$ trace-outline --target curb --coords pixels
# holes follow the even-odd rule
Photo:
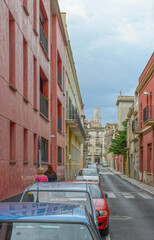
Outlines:
[[[143,186],[140,185],[145,183],[135,182],[133,182],[137,180],[132,179],[132,180],[127,176],[123,174],[120,172],[118,172],[112,168],[109,168],[110,171],[114,173],[121,178],[129,182],[133,185],[136,186],[141,189],[153,195],[154,195],[154,188],[152,189],[147,189],[150,187],[147,185],[143,185],[145,186],[141,185]]]

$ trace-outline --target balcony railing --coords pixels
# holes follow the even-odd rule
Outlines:
[[[75,119],[76,120],[82,134],[84,139],[86,139],[85,131],[84,130],[79,116],[76,109],[75,109],[71,112],[70,110],[69,115],[69,119]]]
[[[44,97],[44,96],[40,91],[40,111],[47,119],[48,117],[48,101],[46,97]]]
[[[48,53],[48,43],[47,38],[44,31],[42,24],[40,22],[40,42],[41,42],[44,49],[46,53],[47,55]]]
[[[62,130],[61,126],[61,122],[62,122],[60,117],[58,115],[57,119],[58,123],[58,130],[61,131]]]
[[[57,80],[61,87],[62,80],[61,79],[61,75],[59,69],[57,69]]]
[[[143,121],[145,126],[154,126],[154,105],[147,105],[143,110]]]

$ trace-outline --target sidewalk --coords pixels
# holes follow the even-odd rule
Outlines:
[[[145,184],[134,179],[130,178],[122,173],[117,171],[114,169],[110,167],[108,167],[109,170],[120,177],[134,185],[147,192],[154,195],[154,187],[149,186]]]

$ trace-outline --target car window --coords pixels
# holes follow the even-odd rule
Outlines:
[[[22,202],[35,202],[60,203],[65,203],[78,204],[86,206],[89,212],[92,214],[92,209],[89,195],[87,192],[71,191],[26,191],[23,197]]]
[[[104,197],[98,185],[94,184],[89,184],[89,188],[93,198],[97,198],[101,199],[104,198]]]
[[[83,224],[77,224],[66,223],[68,224],[62,223],[55,223],[49,222],[51,223],[37,222],[16,222],[10,223],[12,222],[6,222],[4,223],[0,222],[0,239],[3,240],[33,240],[56,240],[54,239],[61,240],[91,240],[93,239],[91,234],[87,226]]]
[[[87,170],[80,170],[78,174],[80,176],[98,176],[98,175],[97,171],[89,169]]]

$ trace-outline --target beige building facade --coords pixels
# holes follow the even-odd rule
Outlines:
[[[109,150],[111,143],[112,145],[112,139],[115,139],[115,135],[117,128],[118,125],[115,123],[107,123],[104,130],[104,140],[105,142],[104,147],[105,149],[104,154],[103,156],[108,163],[108,166],[115,168],[114,163],[113,157],[113,153],[111,151],[109,154]]]
[[[132,96],[119,96],[117,101],[116,104],[118,108],[118,130],[123,130],[122,122],[125,121],[126,121],[127,114],[129,110],[129,109],[132,105],[134,101],[134,97]]]
[[[66,14],[62,12],[62,17],[68,44],[66,48],[66,55],[65,78],[65,101],[66,99],[65,106],[65,137],[66,141],[65,154],[65,180],[73,180],[76,173],[82,166],[83,168],[83,144],[85,140],[85,135],[83,126],[84,112],[84,107],[81,96],[75,65],[71,48],[71,46],[67,29],[66,22]]]

